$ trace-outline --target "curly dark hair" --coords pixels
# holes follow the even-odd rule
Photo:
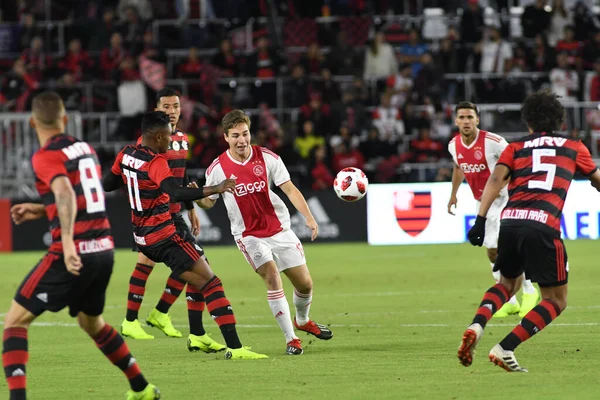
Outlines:
[[[521,110],[521,118],[533,132],[542,132],[551,133],[560,130],[566,119],[566,114],[564,106],[560,102],[557,95],[549,89],[545,89],[536,92],[528,96],[523,102]]]

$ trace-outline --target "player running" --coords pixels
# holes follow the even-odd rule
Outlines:
[[[495,134],[478,129],[479,119],[478,109],[474,103],[464,101],[458,104],[455,111],[456,115],[455,123],[459,129],[460,133],[450,141],[448,149],[454,161],[452,181],[452,190],[448,206],[448,213],[454,215],[452,208],[457,206],[457,192],[465,177],[477,202],[477,213],[481,204],[481,198],[485,185],[501,154],[508,144],[504,138]],[[500,272],[494,272],[494,265],[496,261],[498,252],[498,234],[500,227],[500,214],[508,199],[508,192],[504,187],[490,207],[486,222],[486,233],[483,246],[487,248],[487,254],[490,261],[493,277],[497,283],[500,278]],[[522,317],[535,307],[539,299],[539,294],[530,280],[524,278],[522,303],[520,307],[515,295],[511,297],[509,301],[496,313],[495,317],[505,317],[512,314],[518,314]]]
[[[28,359],[28,329],[32,322],[45,311],[57,312],[68,306],[70,317],[77,317],[79,325],[95,342],[97,346],[113,364],[122,370],[129,381],[131,388],[127,393],[127,400],[151,400],[160,398],[159,389],[147,382],[123,339],[102,317],[106,290],[113,269],[114,257],[114,246],[109,223],[106,215],[104,194],[100,180],[101,170],[95,151],[86,143],[64,134],[67,118],[61,97],[53,92],[43,92],[33,99],[30,123],[37,133],[41,147],[33,156],[32,164],[36,180],[36,187],[44,204],[25,203],[13,206],[11,210],[12,219],[16,224],[45,217],[49,220],[52,239],[48,252],[27,276],[20,286],[9,310],[4,319],[3,348],[2,360],[11,400],[26,400],[26,366]]]
[[[236,181],[232,179],[223,180],[217,185],[201,189],[185,188],[174,178],[164,155],[172,140],[169,116],[161,111],[153,111],[145,115],[142,122],[142,145],[127,145],[117,156],[110,173],[105,176],[103,183],[105,190],[112,191],[123,185],[127,186],[132,213],[133,235],[140,251],[151,260],[164,263],[181,279],[200,292],[205,300],[209,313],[218,325],[228,347],[225,355],[225,359],[250,359],[269,358],[265,355],[252,352],[242,346],[235,327],[236,322],[230,303],[226,297],[221,281],[214,274],[192,238],[183,237],[178,233],[171,216],[170,201],[189,201],[211,195],[233,190]]]
[[[527,372],[517,361],[513,352],[518,346],[548,325],[567,307],[568,258],[561,236],[560,219],[569,187],[576,171],[588,176],[595,188],[600,190],[600,174],[588,150],[581,142],[562,137],[554,133],[561,128],[565,119],[565,110],[555,94],[547,89],[528,96],[521,107],[522,118],[527,125],[530,135],[510,144],[502,154],[493,173],[486,184],[481,201],[481,205],[475,224],[467,235],[473,245],[482,246],[486,232],[486,216],[498,194],[509,181],[509,198],[506,208],[502,211],[499,238],[499,253],[495,268],[501,272],[500,282],[486,292],[471,324],[464,333],[457,357],[465,367],[471,364],[475,348],[482,336],[486,324],[492,316],[520,288],[523,272],[540,286],[542,299],[505,338],[492,348],[489,354],[490,361],[508,371]]]
[[[165,155],[172,173],[181,186],[187,186],[186,161],[188,153],[188,139],[186,134],[176,128],[180,115],[180,100],[177,92],[171,89],[165,88],[157,93],[155,110],[165,112],[169,117],[172,129],[171,142]],[[121,333],[125,336],[135,339],[153,339],[154,337],[145,331],[138,319],[138,314],[145,292],[146,282],[156,263],[137,250],[137,245],[134,244],[134,251],[138,252],[138,258],[136,266],[130,278],[126,316],[121,325]],[[226,346],[215,341],[205,332],[202,319],[205,303],[201,294],[192,286],[188,285],[186,289],[186,295],[190,333],[188,337],[187,346],[190,351],[196,351],[200,350],[208,353],[225,350]],[[182,337],[181,332],[174,328],[168,312],[170,308],[182,292],[186,283],[173,273],[168,279],[162,295],[157,305],[149,314],[146,319],[147,324],[157,328],[170,337]],[[200,228],[198,219],[195,213],[192,201],[184,202],[192,227],[191,232],[181,214],[181,203],[172,201],[170,205],[170,212],[177,231],[181,237],[188,241],[195,241],[192,233],[197,236]],[[198,252],[206,259],[203,249],[199,247]],[[141,137],[136,144],[141,144]]]
[[[282,189],[296,208],[306,219],[306,224],[312,231],[311,241],[318,236],[318,226],[302,194],[290,180],[290,176],[281,158],[268,149],[251,145],[250,118],[240,110],[233,110],[225,115],[222,120],[225,140],[229,143],[229,149],[219,156],[206,170],[206,185],[212,185],[227,178],[236,179],[235,191],[222,193],[231,224],[231,230],[238,247],[254,270],[262,277],[267,288],[267,299],[273,314],[284,334],[287,345],[286,354],[299,355],[303,353],[301,342],[294,332],[294,327],[324,340],[332,339],[333,334],[328,328],[309,319],[309,311],[312,300],[312,280],[308,270],[301,242],[291,229],[289,211],[283,202],[270,188],[271,182]],[[295,288],[293,298],[296,314],[293,324],[280,275],[283,271]],[[215,194],[196,201],[199,206],[206,209],[213,207],[219,195]]]

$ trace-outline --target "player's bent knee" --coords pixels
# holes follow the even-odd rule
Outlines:
[[[284,270],[284,272],[289,279],[292,283],[295,289],[300,293],[304,294],[308,294],[312,291],[313,287],[313,282],[307,267],[306,264],[300,266]]]
[[[512,296],[513,296],[518,292],[521,287],[523,278],[522,275],[519,276],[515,278],[508,278],[502,275],[501,276],[500,283],[505,286]]]
[[[4,328],[10,328],[19,327],[28,328],[31,323],[35,320],[36,316],[19,304],[13,300],[11,306],[4,319]]]
[[[148,266],[153,267],[155,264],[155,262],[144,255],[143,253],[139,252],[138,253],[138,258],[137,262],[141,264],[148,265]]]
[[[565,310],[567,306],[567,294],[566,285],[560,285],[562,286],[544,287],[540,287],[542,294],[542,299],[547,300],[555,304],[561,311],[561,312]]]
[[[77,318],[80,326],[86,333],[91,336],[95,336],[103,329],[106,324],[102,316],[90,316],[80,311]]]
[[[184,281],[200,290],[206,285],[206,283],[216,275],[214,273],[206,261],[202,258],[201,258],[195,262],[189,270],[185,271],[179,275],[179,278]]]

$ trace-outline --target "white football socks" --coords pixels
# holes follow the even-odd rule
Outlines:
[[[284,334],[286,342],[287,343],[298,337],[295,335],[290,313],[290,308],[284,293],[283,289],[279,290],[268,290],[267,292],[269,305],[275,318]]]
[[[296,321],[299,326],[305,325],[309,320],[309,313],[310,307],[312,300],[312,290],[310,293],[306,294],[299,293],[297,290],[294,290],[293,301],[295,306],[296,312]]]

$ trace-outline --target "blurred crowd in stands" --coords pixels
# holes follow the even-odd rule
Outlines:
[[[251,110],[254,142],[282,154],[285,159],[313,189],[330,188],[336,171],[350,165],[367,170],[371,179],[378,182],[411,181],[420,178],[407,166],[413,163],[436,163],[449,158],[446,147],[454,133],[452,104],[464,99],[465,91],[461,73],[484,73],[473,78],[474,90],[469,100],[479,103],[519,103],[528,92],[549,84],[565,101],[600,101],[600,19],[592,12],[591,1],[397,0],[13,0],[0,4],[0,110],[25,111],[33,94],[50,86],[60,92],[70,110],[121,113],[121,120],[108,139],[117,143],[134,140],[139,133],[140,114],[154,106],[154,94],[172,80],[184,81],[181,128],[191,136],[190,166],[204,169],[226,147],[219,122],[223,115],[236,107]],[[425,180],[449,181],[451,169],[433,167],[426,172]],[[510,20],[512,2],[522,7],[517,38]],[[433,8],[444,16],[433,21],[422,12]],[[535,79],[519,77],[524,72],[540,73]],[[247,28],[249,19],[254,21],[249,37]],[[61,35],[56,22],[65,22]]]

